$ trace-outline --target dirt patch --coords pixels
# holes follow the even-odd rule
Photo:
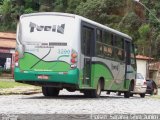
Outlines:
[[[21,94],[29,95],[32,94],[41,93],[41,88],[40,87],[32,86],[18,86],[14,88],[6,88],[4,89],[0,88],[0,95],[6,95]]]

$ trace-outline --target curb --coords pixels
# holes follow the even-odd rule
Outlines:
[[[41,93],[41,89],[37,87],[16,87],[14,88],[10,88],[0,89],[0,95],[28,95]]]

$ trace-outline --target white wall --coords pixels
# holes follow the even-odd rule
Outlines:
[[[137,63],[137,73],[141,73],[146,79],[147,77],[147,68],[148,70],[147,65],[147,61],[145,60],[139,60],[138,58]]]

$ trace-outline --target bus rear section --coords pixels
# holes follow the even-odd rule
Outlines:
[[[46,14],[41,13],[35,14],[25,15],[21,16],[19,25],[17,31],[17,46],[15,55],[15,59],[16,65],[15,63],[14,77],[16,82],[21,82],[36,85],[41,85],[44,96],[53,96],[58,95],[60,89],[64,88],[71,88],[75,89],[78,87],[79,71],[77,66],[78,52],[77,48],[78,44],[75,40],[77,39],[75,33],[79,31],[76,26],[76,22],[75,17],[70,15],[64,14],[52,14],[50,13]]]

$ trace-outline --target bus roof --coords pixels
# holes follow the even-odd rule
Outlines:
[[[40,12],[38,13],[25,14],[20,17],[21,20],[23,17],[35,16],[44,15],[49,15],[62,16],[74,18],[77,18],[84,21],[85,22],[87,22],[96,26],[102,28],[111,32],[119,35],[129,39],[132,40],[132,38],[128,35],[116,30],[109,27],[101,24],[92,20],[86,18],[78,15],[67,13],[53,12]]]

